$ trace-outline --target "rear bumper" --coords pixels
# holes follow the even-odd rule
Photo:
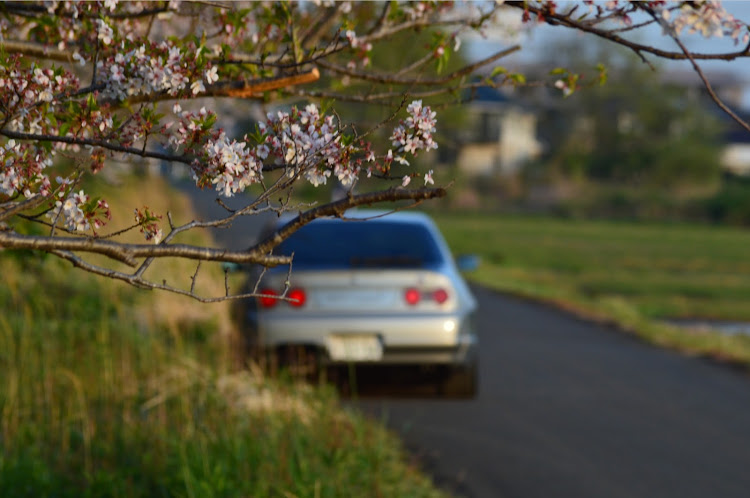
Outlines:
[[[472,334],[466,334],[461,337],[460,344],[456,347],[441,348],[413,347],[385,348],[383,357],[377,364],[392,364],[396,365],[415,364],[446,365],[470,365],[476,361],[477,349],[477,344],[476,337]]]
[[[313,346],[321,352],[321,360],[325,363],[333,364],[328,354],[326,342],[330,335],[373,335],[379,338],[383,348],[383,357],[376,361],[364,361],[360,363],[387,364],[438,364],[461,365],[473,363],[476,357],[477,339],[472,329],[470,317],[457,314],[410,314],[386,316],[366,315],[322,315],[318,316],[268,313],[257,316],[258,345],[270,349],[292,345]]]

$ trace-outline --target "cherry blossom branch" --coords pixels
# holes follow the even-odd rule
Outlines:
[[[302,73],[246,82],[244,81],[223,83],[209,86],[205,93],[200,94],[200,96],[213,97],[222,96],[244,98],[255,96],[264,92],[304,84],[315,82],[321,77],[318,68],[313,68],[306,72]]]
[[[613,21],[616,21],[621,18],[621,14],[617,12],[611,12],[602,16],[601,9],[595,17],[591,18],[582,17],[577,19],[577,21],[584,25],[591,26],[596,26]],[[573,15],[577,10],[580,5],[574,5],[571,9],[561,15],[567,18],[572,18]],[[625,12],[631,13],[637,8],[631,4],[632,2],[628,2]],[[542,9],[545,17],[553,10],[546,5]],[[621,29],[616,28],[611,31],[621,31]]]
[[[0,222],[9,219],[15,215],[24,211],[36,208],[49,200],[41,195],[38,194],[33,197],[20,202],[11,202],[7,208],[5,203],[0,208]]]
[[[298,229],[318,218],[332,216],[343,217],[349,208],[388,201],[410,200],[418,203],[428,199],[445,196],[446,191],[442,188],[429,188],[409,190],[396,188],[382,191],[348,196],[342,200],[308,210],[295,218],[259,243],[245,251],[232,251],[202,248],[180,245],[166,245],[167,239],[160,245],[121,244],[93,239],[82,239],[55,237],[36,237],[0,232],[0,247],[15,249],[33,249],[45,251],[70,262],[75,267],[97,275],[122,281],[141,288],[163,290],[192,298],[204,303],[235,299],[258,297],[258,285],[249,293],[230,295],[227,282],[225,295],[217,297],[203,297],[195,294],[195,284],[202,261],[225,261],[239,263],[257,263],[265,267],[293,263],[293,257],[270,255],[271,251]],[[156,257],[179,257],[199,260],[188,291],[163,282],[157,284],[142,277],[147,266],[143,265],[131,274],[93,264],[82,259],[75,252],[98,253],[133,266],[136,258],[148,254],[151,261]],[[201,225],[197,223],[180,227],[186,229]],[[169,235],[177,235],[175,230]]]
[[[651,17],[653,22],[660,24],[682,51],[683,55],[689,60],[694,70],[698,75],[703,83],[710,97],[718,107],[728,115],[733,120],[746,130],[750,132],[750,124],[744,120],[724,103],[714,90],[710,82],[697,62],[695,55],[691,53],[680,39],[677,33],[667,25],[663,18],[660,18],[653,8],[647,5],[639,7],[643,10]],[[750,45],[747,46],[750,50]]]
[[[683,52],[676,52],[659,49],[655,47],[634,42],[618,35],[612,30],[601,29],[584,22],[573,19],[565,15],[552,12],[548,9],[535,6],[526,1],[507,1],[504,5],[529,12],[543,17],[549,25],[560,25],[597,36],[628,48],[638,54],[648,53],[664,59],[677,60],[687,60],[690,58]],[[750,43],[742,50],[733,52],[716,54],[698,53],[689,53],[692,58],[698,60],[724,60],[729,61],[750,56]]]
[[[727,106],[714,90],[710,82],[704,73],[702,69],[685,45],[676,34],[673,33],[669,35],[681,49],[690,62],[693,68],[700,78],[704,85],[710,98],[716,103],[718,107],[728,115],[734,121],[746,130],[750,132],[750,123],[744,120],[731,109]],[[652,16],[656,15],[652,12],[650,12]]]
[[[235,98],[251,98],[262,99],[265,92],[281,89],[314,82],[320,78],[320,74],[317,68],[313,68],[307,72],[249,81],[240,80],[236,81],[224,81],[206,86],[205,90],[191,97],[194,98],[214,98],[218,97]],[[173,95],[167,92],[162,92],[157,94],[147,94],[129,98],[125,100],[104,100],[103,102],[117,107],[139,103],[151,103],[184,99],[184,95]]]
[[[102,277],[119,280],[139,288],[147,290],[160,290],[169,292],[191,298],[202,303],[214,303],[228,300],[245,299],[249,298],[262,297],[263,293],[258,293],[256,288],[253,292],[213,297],[205,297],[195,294],[194,289],[186,290],[167,284],[165,280],[160,283],[150,281],[144,278],[140,275],[125,273],[108,268],[96,265],[86,261],[73,253],[66,251],[59,251],[55,250],[50,252],[52,254],[70,262],[74,267]]]
[[[0,232],[0,247],[8,249],[23,249],[49,252],[54,251],[70,251],[101,254],[135,267],[137,258],[150,257],[158,258],[171,257],[199,260],[241,263],[254,263],[272,266],[288,263],[288,258],[281,256],[269,256],[258,250],[254,250],[246,252],[217,249],[181,244],[165,245],[135,244],[123,243],[92,238],[52,237],[25,235],[14,233]]]
[[[171,231],[165,238],[163,242],[168,243],[175,238],[178,234],[199,228],[211,228],[228,227],[236,219],[241,216],[250,215],[255,215],[270,210],[270,207],[262,208],[257,207],[266,202],[267,198],[277,190],[276,187],[280,182],[268,189],[252,203],[239,210],[234,211],[230,216],[223,218],[207,221],[199,221],[195,220],[180,226],[175,226],[172,219],[171,213],[167,213]],[[145,260],[134,274],[136,276],[141,277],[153,262],[156,258],[150,257]]]
[[[618,28],[611,29],[610,32],[615,33],[622,33],[631,31],[635,31],[657,23],[655,20],[649,20],[637,24],[633,24],[628,26],[625,26]]]
[[[234,221],[241,216],[254,215],[270,210],[270,208],[259,208],[259,206],[265,203],[267,199],[276,189],[272,188],[268,189],[260,196],[255,201],[239,210],[234,211],[231,215],[221,218],[208,221],[200,221],[194,220],[179,226],[174,226],[171,222],[171,216],[169,212],[171,231],[164,239],[164,243],[168,243],[175,237],[181,233],[200,228],[202,229],[209,228],[217,228],[229,226]]]
[[[194,157],[182,156],[152,151],[148,151],[133,147],[127,147],[102,140],[82,138],[70,136],[50,135],[18,132],[5,129],[0,129],[0,135],[15,139],[43,142],[47,142],[64,143],[74,145],[91,146],[100,147],[111,151],[134,155],[147,158],[159,159],[172,162],[179,162],[185,164],[192,164]]]
[[[26,56],[63,62],[73,62],[73,52],[58,49],[54,47],[38,43],[13,40],[2,40],[0,43],[0,48],[7,53],[18,53]]]
[[[24,14],[29,13],[47,15],[49,14],[48,8],[43,5],[26,2],[4,2],[3,10],[10,14]],[[167,6],[150,8],[134,12],[111,12],[106,15],[113,19],[136,19],[144,17],[153,16],[162,13],[169,12],[171,9]],[[55,15],[63,17],[73,17],[73,13],[67,12],[55,12]],[[76,16],[86,18],[97,17],[85,12],[79,12]]]
[[[298,229],[317,218],[328,216],[343,216],[346,210],[355,207],[388,201],[392,202],[404,200],[420,201],[444,196],[446,192],[441,188],[430,188],[409,190],[397,188],[377,192],[348,196],[347,198],[306,211],[263,241],[246,251],[235,251],[178,244],[168,244],[170,237],[161,244],[156,245],[123,243],[93,238],[83,238],[25,235],[4,231],[0,233],[0,247],[8,249],[21,249],[54,252],[58,251],[93,253],[103,255],[132,266],[136,266],[136,260],[143,257],[154,258],[174,257],[187,259],[241,263],[253,263],[271,266],[289,263],[289,257],[269,255],[270,251]],[[200,226],[214,226],[221,222],[212,222],[206,223],[192,222],[172,231],[172,237],[183,231]]]

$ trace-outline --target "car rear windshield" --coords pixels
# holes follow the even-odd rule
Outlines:
[[[351,221],[317,221],[303,227],[282,243],[274,253],[288,255],[294,254],[293,267],[354,268],[359,267],[392,268],[420,268],[433,267],[441,263],[442,259],[440,251],[430,231],[422,225],[410,223],[379,221]]]

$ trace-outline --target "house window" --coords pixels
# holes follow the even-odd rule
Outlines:
[[[479,121],[480,127],[477,134],[477,138],[479,142],[494,142],[499,140],[500,134],[500,120],[498,115],[486,113],[482,113]]]

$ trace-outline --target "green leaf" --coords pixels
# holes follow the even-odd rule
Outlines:
[[[443,73],[442,72],[445,66],[445,61],[443,57],[441,57],[437,59],[436,66],[436,70],[437,74]]]
[[[388,20],[392,21],[396,21],[403,15],[403,11],[400,4],[397,0],[392,0],[390,3],[391,6],[388,15]]]
[[[510,78],[517,84],[525,84],[527,81],[526,76],[520,73],[514,73],[509,75]]]
[[[566,69],[558,67],[550,71],[550,75],[566,74],[568,72]]]
[[[102,198],[99,196],[97,197],[90,198],[90,200],[86,203],[84,205],[84,212],[90,213],[94,212],[97,207],[97,203]]]
[[[325,98],[320,101],[320,113],[321,115],[327,113],[332,107],[336,99],[332,98]]]
[[[217,119],[217,115],[216,114],[212,114],[206,117],[203,125],[203,129],[206,130],[211,129],[215,123]]]
[[[501,66],[498,66],[494,68],[489,77],[492,78],[500,74],[505,74],[507,73],[507,69]]]
[[[87,99],[87,103],[89,110],[95,111],[100,109],[97,101],[93,93],[89,93]]]
[[[341,142],[343,146],[348,146],[352,144],[354,140],[354,136],[353,135],[349,135],[343,134],[342,137]]]
[[[596,68],[599,72],[598,79],[600,87],[607,83],[608,75],[607,68],[602,63],[598,63],[600,64],[597,64]]]

